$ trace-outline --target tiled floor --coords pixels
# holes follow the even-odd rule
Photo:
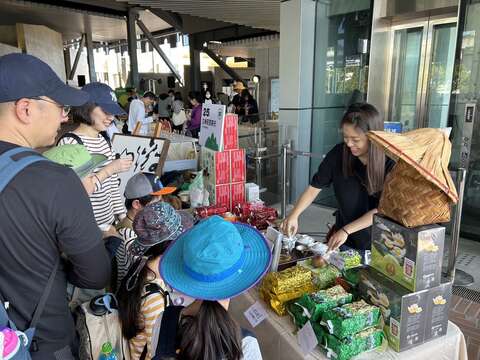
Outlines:
[[[463,331],[466,341],[469,360],[480,360],[480,304],[454,295],[452,301],[449,314],[449,319],[457,325]]]

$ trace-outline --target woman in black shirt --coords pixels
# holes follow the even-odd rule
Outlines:
[[[301,214],[313,201],[322,189],[332,184],[338,205],[336,216],[335,231],[328,241],[329,250],[334,250],[343,245],[362,251],[370,249],[371,243],[371,227],[374,215],[377,211],[378,202],[383,186],[385,175],[393,167],[394,163],[391,159],[386,158],[383,151],[369,142],[366,133],[371,130],[383,130],[384,123],[376,108],[372,105],[366,103],[351,105],[343,117],[340,126],[342,130],[344,139],[343,143],[337,144],[326,156],[320,165],[309,186],[301,196],[290,215],[284,221],[281,227],[285,234],[292,235],[298,231],[298,218]]]

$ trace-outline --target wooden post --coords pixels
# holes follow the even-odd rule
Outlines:
[[[132,135],[139,135],[140,130],[142,125],[140,121],[137,121],[137,122],[134,129],[132,133]]]
[[[155,125],[155,127],[153,135],[154,138],[159,138],[162,130],[162,126],[161,122],[157,122]]]

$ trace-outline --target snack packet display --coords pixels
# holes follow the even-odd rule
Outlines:
[[[341,275],[340,271],[335,267],[331,265],[326,266],[321,268],[314,267],[312,263],[312,259],[308,259],[300,262],[297,264],[308,269],[312,271],[313,275],[313,279],[314,283],[318,289],[322,290],[331,287],[335,284],[335,279]]]
[[[306,309],[312,321],[316,322],[321,319],[322,314],[326,311],[351,302],[352,300],[352,295],[348,293],[339,285],[325,290],[321,290],[315,293],[304,295],[294,303]]]
[[[382,330],[373,327],[343,339],[339,339],[333,335],[326,333],[323,338],[323,343],[325,348],[334,353],[333,358],[337,360],[348,360],[357,355],[363,352],[375,349],[381,345],[384,338],[384,334]]]
[[[261,298],[268,304],[269,304],[276,313],[281,316],[286,315],[286,303],[290,301],[298,298],[305,294],[313,292],[317,290],[313,283],[313,273],[309,270],[300,266],[295,266],[279,272],[272,272],[267,274],[262,281],[259,291]]]
[[[322,324],[328,329],[329,333],[335,335],[337,338],[342,339],[355,334],[370,327],[376,326],[379,324],[380,316],[380,310],[377,306],[369,305],[365,301],[361,300],[359,301],[334,308],[325,312],[322,317]]]

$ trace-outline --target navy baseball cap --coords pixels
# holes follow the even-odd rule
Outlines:
[[[31,55],[19,53],[5,55],[0,57],[0,103],[15,101],[24,98],[33,98],[45,95],[61,105],[80,106],[88,101],[88,94],[82,91],[66,85],[57,75],[48,64],[37,58]]]
[[[94,82],[86,85],[81,89],[86,92],[90,95],[90,101],[94,102],[99,106],[106,112],[113,115],[124,115],[127,113],[118,105],[117,100],[115,93],[112,88],[105,84],[98,82]]]

